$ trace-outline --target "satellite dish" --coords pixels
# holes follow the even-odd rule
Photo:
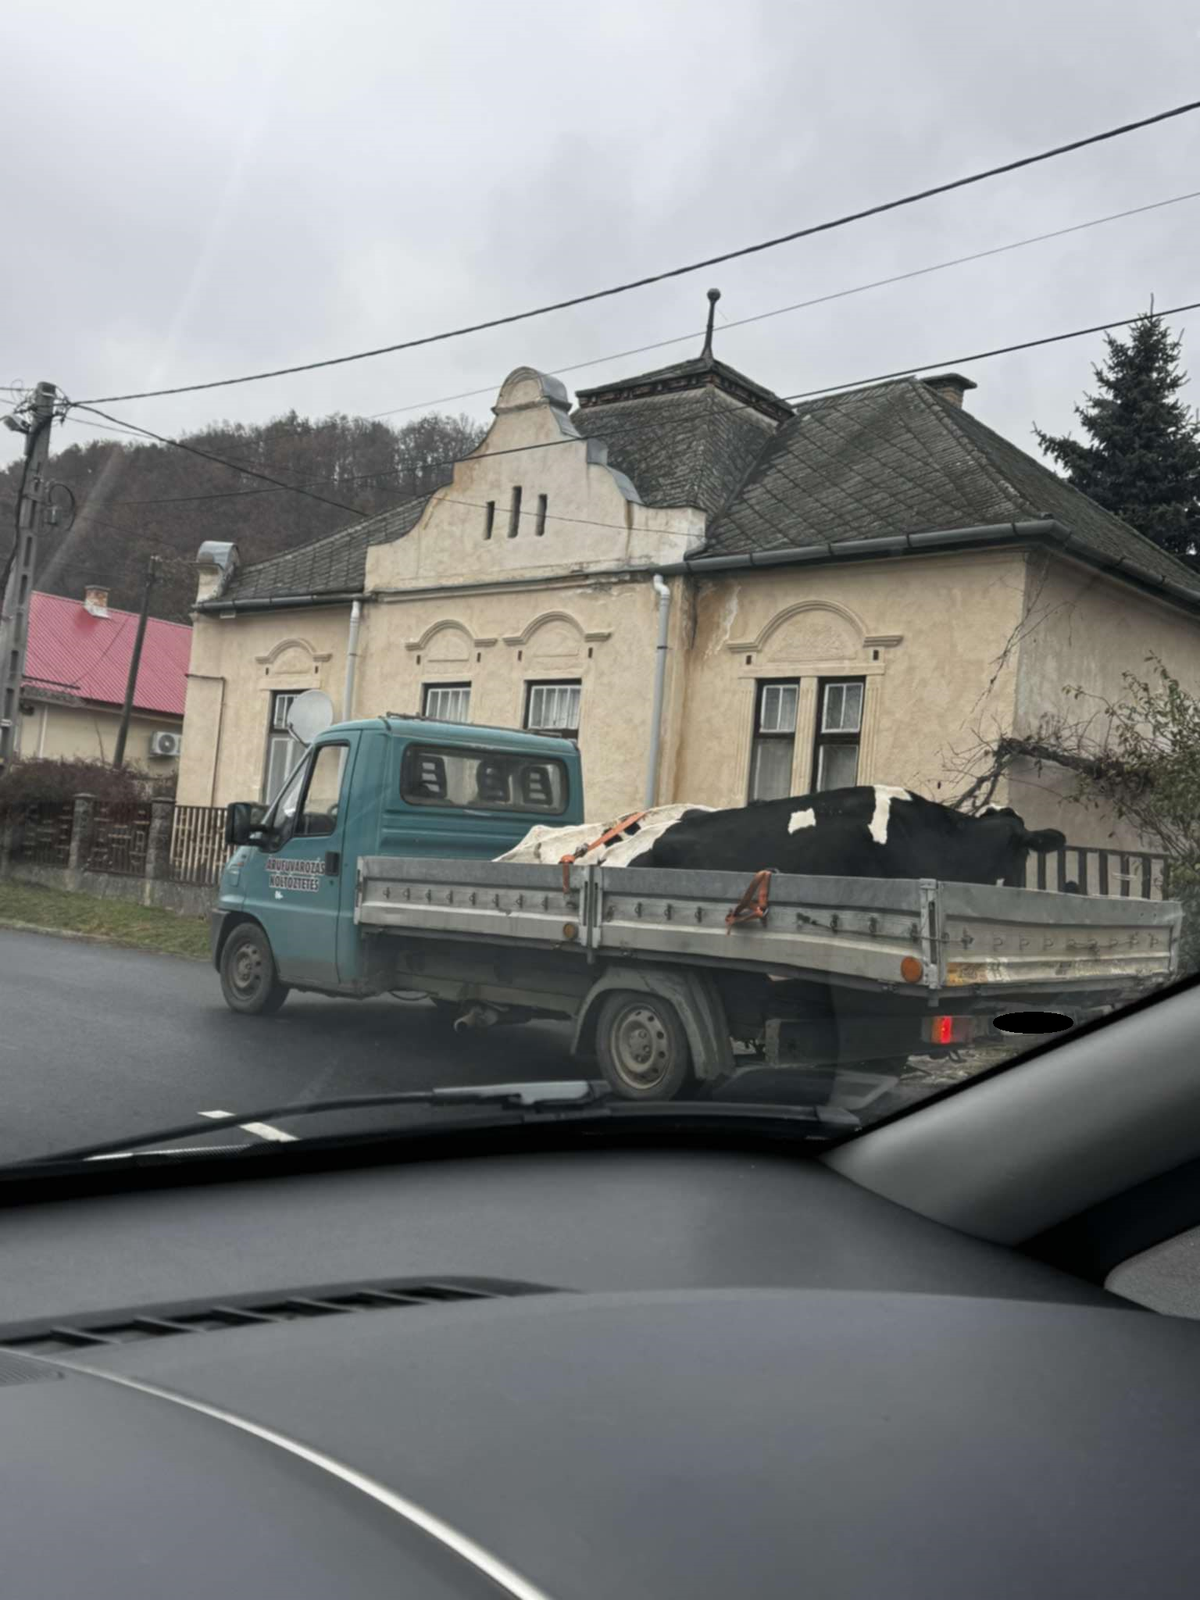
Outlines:
[[[323,691],[312,689],[301,694],[293,701],[288,718],[288,729],[299,741],[308,746],[334,722],[334,708],[330,696]]]

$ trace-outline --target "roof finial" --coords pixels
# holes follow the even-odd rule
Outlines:
[[[705,340],[701,359],[711,359],[713,355],[713,339],[716,305],[721,296],[721,291],[717,288],[710,288],[707,292],[709,308]]]

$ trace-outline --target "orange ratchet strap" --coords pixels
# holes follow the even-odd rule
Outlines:
[[[725,920],[728,934],[737,926],[754,921],[766,922],[769,910],[769,881],[775,869],[765,869],[756,873],[738,902],[728,913]]]
[[[569,892],[569,871],[572,864],[591,851],[607,844],[619,838],[634,824],[639,822],[648,812],[644,809],[628,815],[616,823],[591,843],[579,846],[575,851],[560,858],[562,869],[564,893]]]

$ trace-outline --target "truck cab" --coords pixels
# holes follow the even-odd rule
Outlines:
[[[248,1002],[258,1001],[272,980],[281,997],[289,986],[352,994],[363,991],[362,950],[355,915],[355,868],[361,856],[391,856],[490,860],[513,847],[536,825],[567,826],[584,820],[581,759],[574,741],[516,730],[388,715],[336,724],[316,738],[274,802],[260,817],[250,805],[231,806],[229,842],[239,845],[223,872],[213,919],[214,960],[221,966],[226,942],[238,928],[259,927],[264,938],[241,934],[240,986]]]

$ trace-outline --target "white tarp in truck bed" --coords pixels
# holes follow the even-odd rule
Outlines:
[[[606,823],[587,823],[570,827],[535,826],[515,848],[494,859],[498,862],[516,864],[557,864],[564,855],[574,855],[576,850],[600,838],[634,809]],[[714,808],[696,805],[677,804],[649,809],[626,835],[587,854],[586,861],[615,868],[623,866],[643,852],[667,829],[689,812],[708,812]]]

